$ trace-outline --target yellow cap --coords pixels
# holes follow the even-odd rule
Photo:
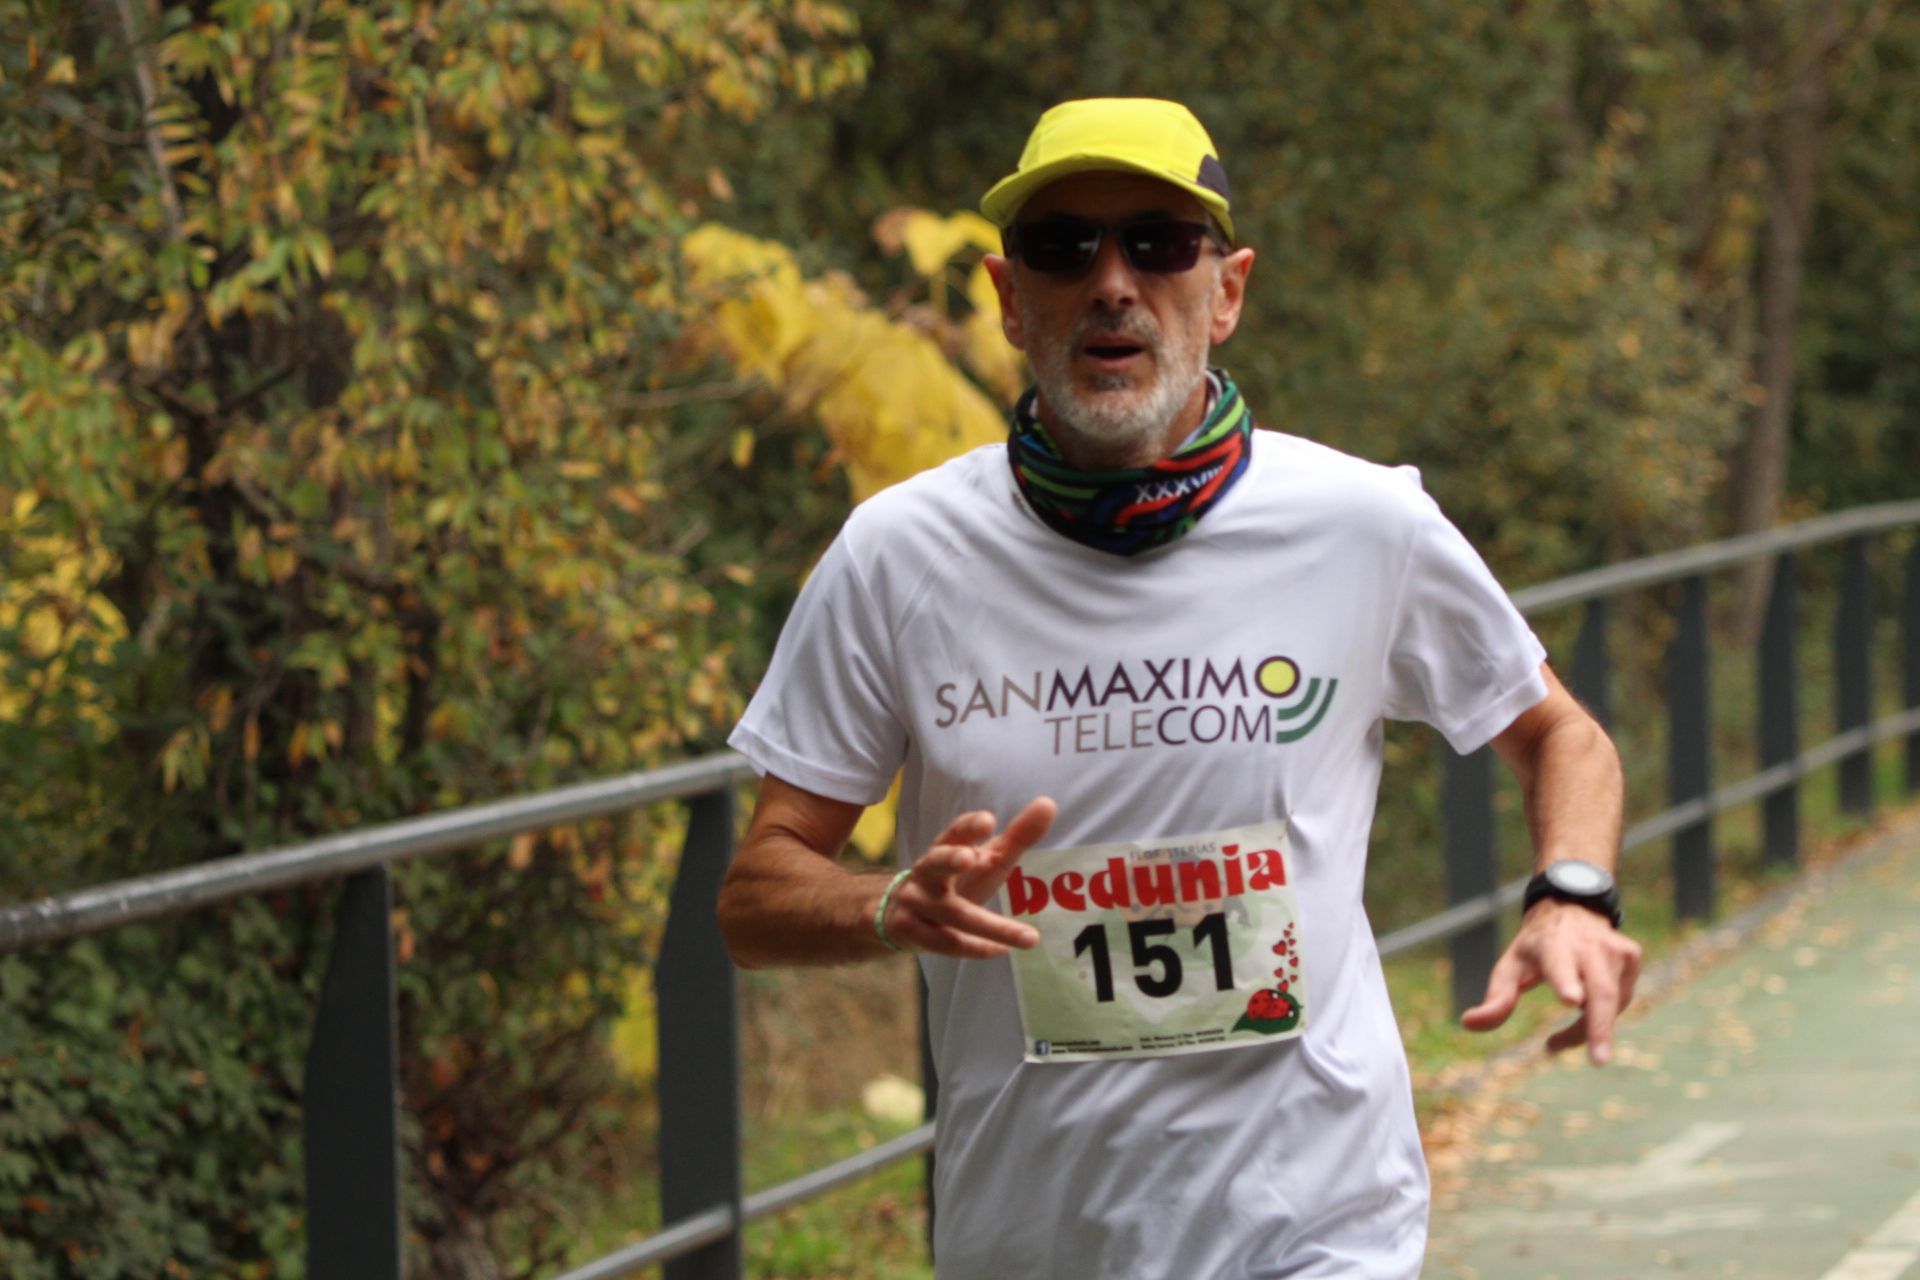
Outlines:
[[[1228,182],[1211,138],[1195,115],[1182,104],[1158,99],[1104,98],[1069,101],[1045,111],[1030,135],[1015,172],[994,185],[981,200],[981,212],[1001,229],[1010,225],[1028,198],[1042,187],[1075,172],[1120,170],[1142,173],[1190,192],[1217,219],[1230,242],[1234,239]]]

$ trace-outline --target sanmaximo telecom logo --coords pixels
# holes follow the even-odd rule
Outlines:
[[[1292,657],[1276,654],[1254,660],[1201,658],[1136,659],[945,682],[934,690],[934,728],[951,729],[979,719],[1032,724],[1057,756],[1159,747],[1243,743],[1291,744],[1305,738],[1323,723],[1335,699],[1339,679],[1306,673]]]
[[[1339,681],[1332,678],[1308,677],[1304,691],[1301,687],[1301,671],[1296,663],[1284,656],[1273,656],[1263,660],[1256,669],[1255,681],[1262,692],[1281,703],[1272,709],[1276,727],[1273,741],[1284,744],[1295,742],[1311,733],[1320,723],[1331,705]]]

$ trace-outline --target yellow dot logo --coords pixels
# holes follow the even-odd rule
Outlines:
[[[1286,657],[1274,656],[1263,660],[1256,671],[1256,682],[1262,691],[1272,697],[1283,697],[1293,692],[1299,685],[1300,673],[1296,664]]]

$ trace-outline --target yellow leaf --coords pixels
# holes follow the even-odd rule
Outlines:
[[[814,416],[823,425],[848,473],[856,500],[971,448],[1005,437],[1004,418],[991,399],[949,362],[937,344],[925,334],[872,308],[849,279],[834,277],[806,283],[786,248],[708,223],[681,242],[696,296],[692,327],[695,341],[720,350],[746,375],[763,380],[780,393],[789,412]]]
[[[209,754],[209,740],[202,725],[192,723],[175,732],[162,749],[160,758],[164,789],[171,793],[180,783],[197,784],[204,778]]]
[[[572,100],[571,109],[574,120],[579,124],[590,129],[604,128],[617,122],[620,116],[620,105],[615,101],[595,98],[585,94],[575,93]]]
[[[136,321],[129,324],[127,330],[128,356],[135,366],[144,370],[158,369],[165,364],[171,352],[171,336],[158,321]]]
[[[243,563],[264,560],[264,540],[260,528],[250,525],[244,528],[237,541],[237,550]]]
[[[901,781],[900,775],[896,775],[887,795],[882,801],[864,810],[851,836],[851,842],[867,860],[878,862],[883,860],[892,848],[897,822],[897,810]]]
[[[325,234],[315,229],[304,238],[304,243],[308,257],[317,275],[323,279],[330,277],[333,271],[334,259],[332,247]]]
[[[976,212],[962,211],[944,218],[929,211],[914,209],[903,218],[900,229],[903,242],[914,270],[924,278],[931,278],[942,272],[949,261],[964,249],[973,248],[986,252],[997,252],[1000,247],[1000,234],[997,228]]]
[[[625,1011],[612,1028],[610,1046],[615,1063],[629,1080],[642,1085],[651,1083],[657,1074],[658,1056],[657,1010],[651,973],[636,969],[627,974],[624,1001]]]
[[[531,865],[537,838],[533,833],[521,833],[513,838],[508,851],[507,861],[510,868],[517,871],[524,871]]]
[[[87,612],[104,634],[116,637],[125,633],[125,617],[112,602],[97,594],[89,597],[86,606]]]
[[[734,432],[731,445],[731,461],[736,468],[745,469],[751,464],[755,442],[755,436],[752,428],[740,427]]]
[[[51,606],[27,610],[21,621],[21,646],[24,652],[34,659],[44,662],[55,658],[64,646],[63,626],[59,610]]]

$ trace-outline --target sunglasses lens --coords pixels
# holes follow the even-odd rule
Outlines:
[[[1135,269],[1158,273],[1176,273],[1190,270],[1197,262],[1206,233],[1205,226],[1198,223],[1170,220],[1157,220],[1132,224],[1119,229],[1123,250]]]
[[[1018,227],[1018,255],[1033,270],[1050,274],[1077,274],[1091,265],[1098,251],[1103,229],[1100,225],[1083,219],[1051,218]]]
[[[1117,237],[1126,259],[1137,270],[1154,273],[1181,273],[1194,267],[1209,233],[1206,224],[1163,218],[1142,221],[1109,228],[1091,220],[1060,216],[1013,227],[1008,250],[1037,272],[1067,276],[1079,275],[1093,264],[1104,236],[1110,231]]]

